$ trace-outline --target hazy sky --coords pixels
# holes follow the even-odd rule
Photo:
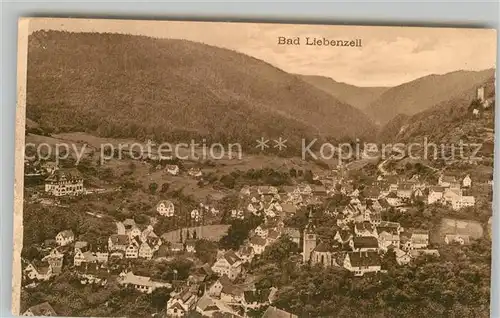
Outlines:
[[[441,74],[462,69],[469,70],[480,70],[494,67],[496,58],[496,30],[441,28],[371,27],[270,24],[205,22],[177,22],[114,20],[56,19],[33,19],[30,23],[30,30],[49,29],[61,30],[123,33],[168,38],[186,39],[235,50],[266,61],[288,72],[302,74],[327,76],[339,81],[361,86],[394,86],[430,74]],[[345,47],[304,46],[305,37],[313,37],[340,40],[362,39],[362,48]],[[279,46],[277,40],[279,36],[294,37],[301,37],[302,46]]]

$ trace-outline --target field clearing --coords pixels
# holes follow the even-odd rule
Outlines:
[[[471,220],[464,220],[448,218],[443,218],[438,228],[437,235],[438,236],[433,239],[438,240],[433,243],[442,243],[443,237],[448,234],[468,235],[473,239],[478,239],[484,236],[484,230],[480,222]]]
[[[191,233],[196,229],[196,231],[198,234],[198,238],[203,238],[212,241],[219,241],[222,236],[226,234],[229,227],[229,225],[223,224],[216,225],[207,225],[200,227],[191,227],[187,228]],[[171,242],[178,242],[180,235],[180,229],[172,231],[162,234],[161,237],[162,239]],[[183,229],[184,233],[182,234],[185,235],[186,229]]]

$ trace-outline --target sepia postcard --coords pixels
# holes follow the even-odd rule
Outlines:
[[[318,25],[268,23],[157,21],[56,18],[21,18],[19,25],[13,280],[13,314],[28,316],[112,317],[385,317],[490,317],[496,44],[495,29]]]

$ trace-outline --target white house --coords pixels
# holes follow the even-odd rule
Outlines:
[[[466,245],[470,244],[470,237],[467,235],[449,234],[447,236],[446,234],[444,240],[446,244],[455,243],[457,243],[461,245]]]
[[[190,168],[188,171],[188,175],[195,178],[199,178],[202,177],[203,174],[201,170],[197,168]]]
[[[73,242],[75,238],[74,234],[72,230],[65,230],[63,231],[62,231],[57,234],[55,239],[58,245],[61,246],[65,246]]]
[[[114,234],[109,237],[108,242],[108,250],[111,251],[119,250],[120,251],[125,251],[127,248],[129,244],[129,237],[126,235]]]
[[[175,209],[174,205],[171,201],[167,200],[163,200],[157,203],[156,210],[161,216],[171,217],[174,215]]]
[[[451,203],[454,210],[458,210],[462,208],[474,206],[475,204],[475,197],[473,196],[461,196],[459,197],[454,199]]]
[[[462,181],[462,185],[464,188],[468,188],[471,187],[472,181],[470,177],[470,175],[466,175]]]
[[[195,309],[196,304],[198,299],[195,293],[187,288],[170,298],[167,303],[167,317],[186,317],[189,312]]]
[[[153,255],[153,251],[154,252],[150,245],[146,242],[142,242],[138,250],[138,257],[140,258],[151,259]],[[129,251],[127,248],[127,252]]]
[[[57,196],[74,195],[79,195],[84,193],[83,178],[77,169],[56,169],[45,181],[45,192],[51,195]]]
[[[144,293],[151,293],[157,288],[165,287],[167,288],[171,288],[171,284],[162,282],[153,281],[150,277],[134,275],[133,272],[121,273],[118,282],[122,285],[129,286],[133,286],[137,290]]]
[[[42,262],[38,264],[31,262],[26,267],[23,271],[26,277],[33,280],[34,279],[38,280],[43,281],[47,280],[51,278],[53,273],[52,268],[48,262]]]
[[[137,237],[141,237],[142,233],[142,231],[137,226],[133,226],[128,232],[129,239],[132,240],[132,239]]]
[[[351,272],[356,276],[363,276],[365,273],[378,272],[381,270],[381,260],[379,254],[376,252],[371,251],[369,252],[348,252],[344,260],[344,268]]]
[[[397,261],[398,265],[405,265],[410,263],[412,258],[411,259],[411,255],[409,253],[398,248],[394,249],[394,250],[396,258],[396,263]]]
[[[234,251],[228,251],[213,264],[212,269],[214,272],[220,275],[227,275],[233,281],[241,272],[242,260],[238,257]]]
[[[178,166],[176,165],[166,165],[166,168],[165,168],[167,172],[168,173],[172,175],[178,175],[180,170]]]
[[[267,244],[267,240],[259,236],[255,236],[251,238],[250,243],[251,246],[254,252],[254,254],[258,255],[263,253]]]
[[[444,192],[444,188],[442,187],[431,187],[428,195],[427,202],[428,204],[432,204],[438,202],[440,202],[443,198]]]
[[[125,252],[125,257],[127,258],[134,259],[138,258],[139,252],[139,251],[138,247],[134,244],[129,244],[126,249]]]

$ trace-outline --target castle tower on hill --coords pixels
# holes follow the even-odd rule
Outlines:
[[[476,97],[480,102],[484,102],[485,98],[485,95],[484,86],[482,86],[477,88]]]
[[[305,228],[304,230],[303,237],[303,261],[304,263],[309,262],[311,255],[312,252],[315,248],[317,243],[317,239],[316,230],[313,220],[312,211],[311,209],[309,212],[309,218],[308,223]]]

